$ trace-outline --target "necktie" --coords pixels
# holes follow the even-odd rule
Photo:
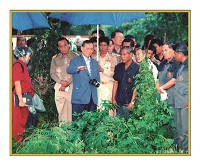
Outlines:
[[[90,61],[92,60],[88,59],[86,61],[87,68],[90,75],[91,75],[91,74]]]

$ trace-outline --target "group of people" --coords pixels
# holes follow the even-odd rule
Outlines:
[[[188,149],[188,46],[184,43],[178,42],[172,43],[174,42],[167,42],[163,43],[160,39],[152,35],[147,35],[148,40],[146,41],[148,53],[151,54],[155,53],[155,55],[149,55],[151,60],[157,67],[158,73],[156,82],[156,86],[157,92],[161,95],[161,99],[166,100],[169,106],[173,108],[174,112],[175,134],[174,138],[174,142],[178,148],[183,149],[186,153]],[[163,94],[165,96],[162,98]]]
[[[112,32],[110,38],[106,36],[101,29],[97,37],[97,31],[93,31],[91,38],[83,41],[80,48],[81,54],[79,55],[70,51],[70,44],[69,40],[63,37],[59,38],[57,42],[57,48],[61,52],[53,56],[50,68],[50,77],[56,82],[54,87],[55,91],[55,101],[58,113],[58,119],[60,127],[64,123],[69,124],[78,118],[73,113],[82,113],[84,110],[89,111],[94,111],[99,107],[104,100],[108,100],[113,104],[117,104],[116,110],[110,110],[108,114],[112,116],[118,115],[122,118],[128,119],[127,110],[131,113],[135,103],[137,89],[133,87],[134,78],[139,72],[140,64],[145,57],[148,56],[149,70],[153,74],[155,81],[155,86],[159,94],[167,93],[167,104],[174,109],[175,115],[174,120],[176,127],[177,134],[175,138],[175,141],[179,148],[187,149],[188,121],[188,47],[183,43],[162,43],[162,41],[153,35],[150,38],[146,36],[142,49],[138,43],[137,43],[134,36],[130,35],[124,36],[123,32],[119,30]],[[29,59],[31,54],[28,47],[22,46],[25,53],[19,56],[14,53],[17,60],[13,68],[13,85],[15,85],[15,89],[12,94],[17,93],[21,102],[18,107],[13,104],[13,134],[17,142],[19,137],[16,133],[23,132],[28,110],[26,106],[23,102],[20,94],[27,92],[34,92],[34,89],[31,85],[30,78],[28,74],[26,65]],[[22,63],[25,69],[23,74],[21,67],[17,62]],[[97,47],[97,39],[100,45]],[[16,132],[15,128],[20,129]],[[98,53],[97,48],[99,48]]]

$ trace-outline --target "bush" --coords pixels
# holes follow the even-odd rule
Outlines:
[[[101,110],[97,110],[94,112],[85,111],[81,114],[77,114],[78,119],[69,126],[65,125],[60,127],[52,126],[47,124],[42,127],[43,129],[36,128],[33,133],[26,138],[16,151],[16,153],[29,154],[84,154],[145,154],[176,153],[176,148],[174,147],[171,133],[174,125],[172,120],[174,115],[172,108],[168,107],[166,101],[160,101],[160,98],[155,89],[155,84],[152,72],[149,68],[147,57],[140,65],[140,72],[136,77],[134,86],[137,88],[135,106],[130,117],[127,121],[117,116],[111,118],[108,114],[108,111],[113,108],[111,103],[105,101]]]

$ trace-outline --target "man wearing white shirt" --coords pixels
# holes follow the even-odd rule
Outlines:
[[[99,106],[100,106],[103,100],[109,100],[111,103],[112,97],[112,92],[114,80],[113,78],[115,66],[117,65],[117,60],[116,56],[108,53],[109,38],[107,37],[100,37],[99,40],[99,48],[100,52],[99,57],[99,67],[101,84],[100,88],[98,90],[98,100]],[[109,112],[110,117],[111,116],[113,116],[117,114],[111,110]],[[102,85],[103,87],[103,88],[101,87]]]

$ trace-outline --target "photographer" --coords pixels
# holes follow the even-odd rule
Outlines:
[[[70,65],[66,69],[68,74],[72,74],[73,80],[72,100],[71,98],[72,106],[72,113],[81,113],[85,110],[90,111],[95,111],[97,107],[97,99],[98,101],[97,93],[97,89],[99,86],[100,79],[98,63],[96,60],[91,57],[93,50],[94,47],[92,42],[88,40],[85,40],[82,44],[81,48],[82,54],[74,58],[70,61]],[[76,117],[72,116],[72,121],[76,120]]]

